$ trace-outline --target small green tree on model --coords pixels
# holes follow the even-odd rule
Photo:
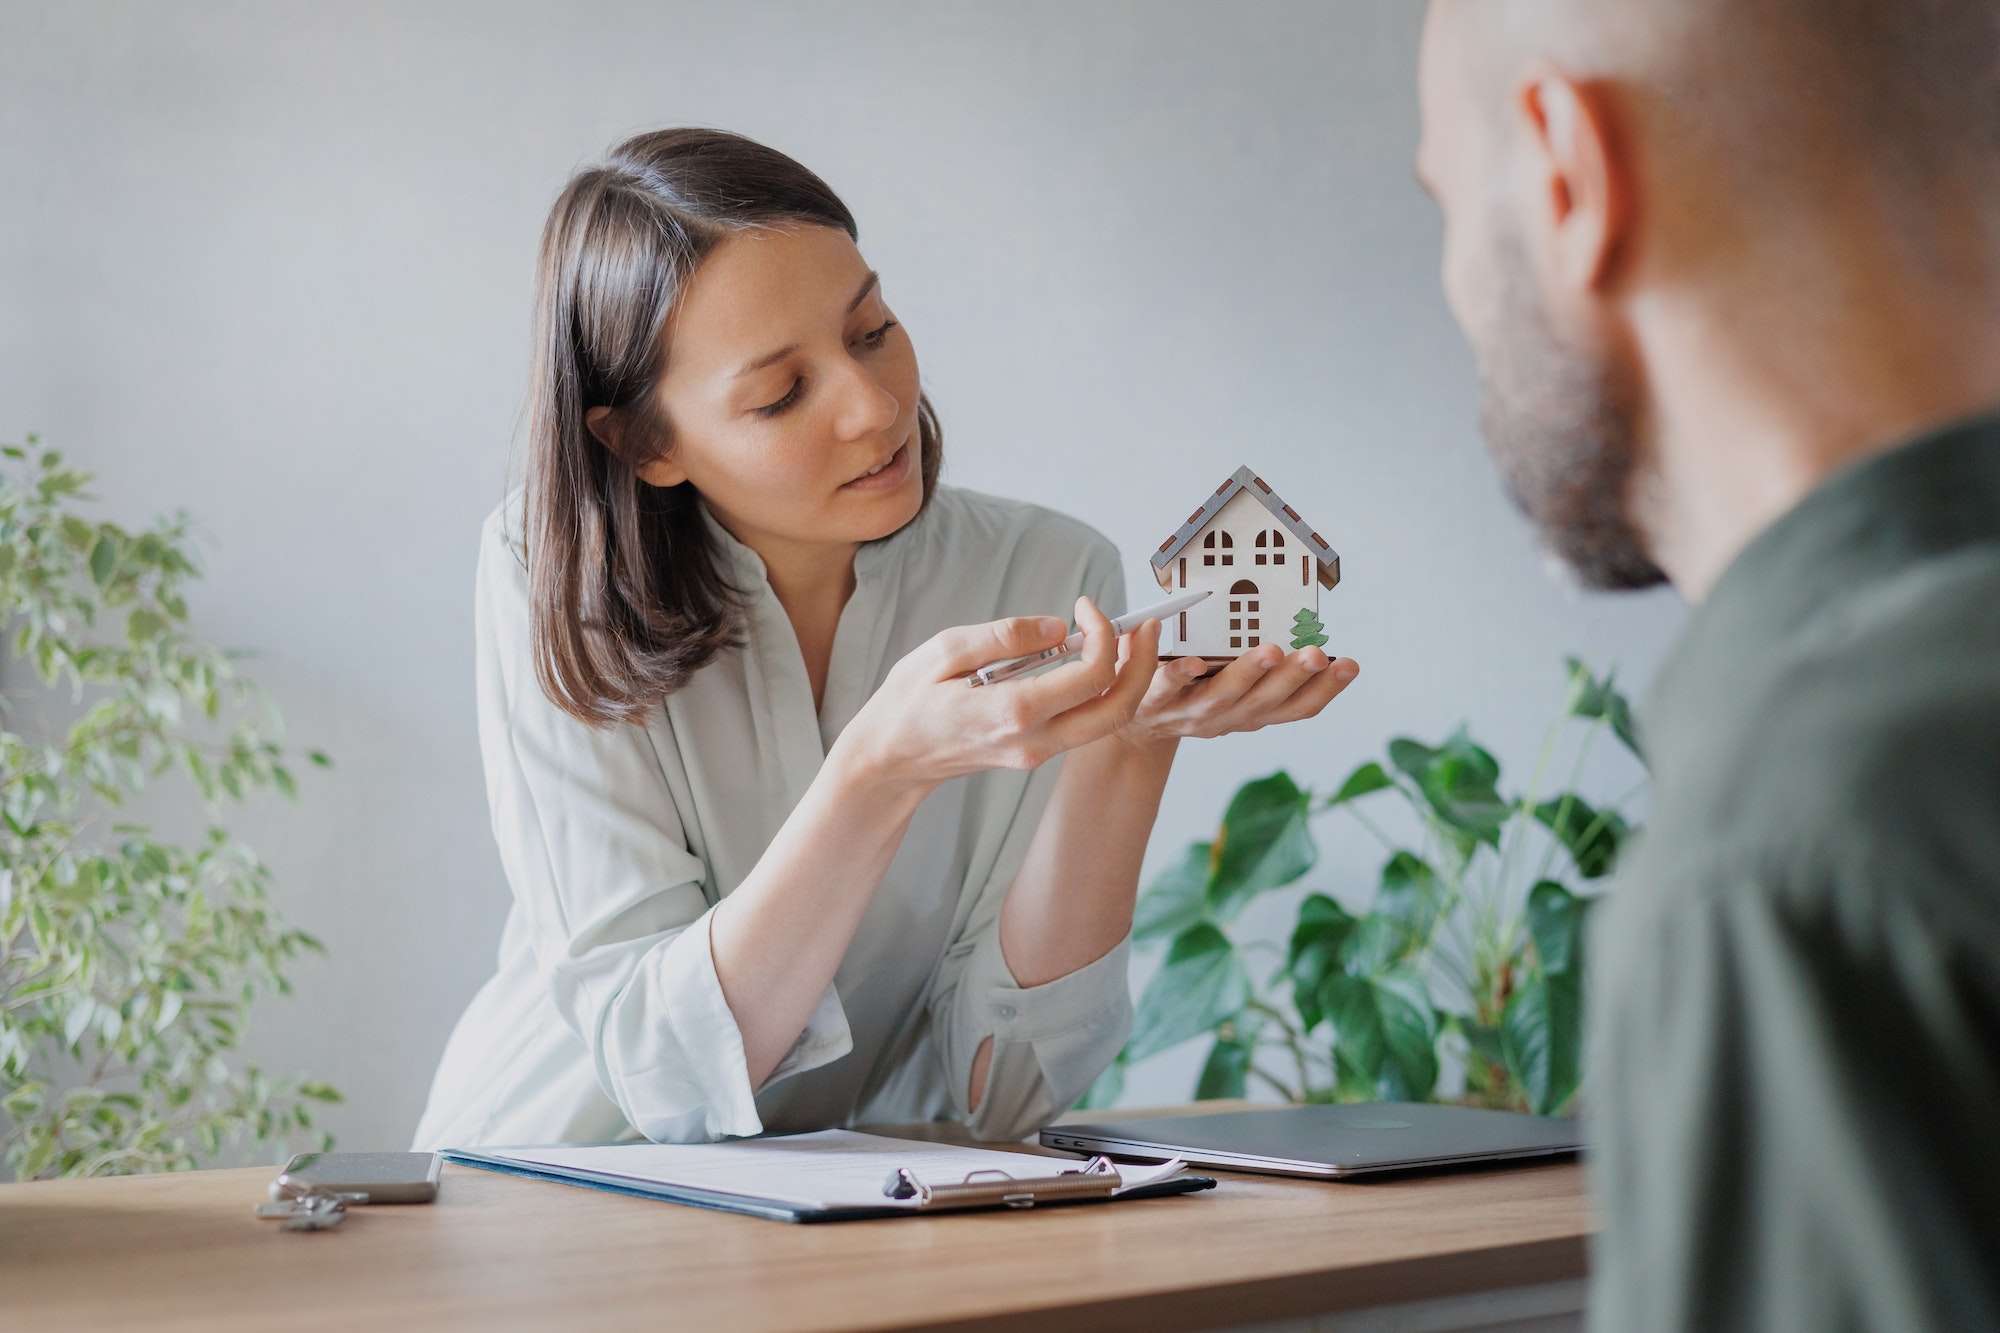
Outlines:
[[[1327,642],[1323,624],[1311,609],[1301,609],[1294,617],[1292,649],[1299,650],[1308,647],[1323,647]]]
[[[73,512],[90,480],[32,438],[0,455],[0,626],[7,634],[0,699],[0,1168],[20,1179],[192,1168],[232,1144],[286,1144],[292,1135],[315,1129],[307,1102],[339,1100],[333,1089],[313,1082],[272,1082],[253,1064],[233,1064],[253,1000],[262,990],[288,991],[283,966],[319,942],[278,922],[268,901],[269,873],[254,853],[214,822],[223,806],[261,788],[296,794],[278,742],[278,715],[224,653],[191,637],[182,589],[197,576],[184,514],[135,533]],[[184,847],[118,817],[120,806],[174,773],[193,783],[211,822],[205,836]],[[24,662],[40,685],[22,681]]]

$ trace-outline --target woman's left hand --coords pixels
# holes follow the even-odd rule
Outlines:
[[[1358,675],[1359,665],[1350,658],[1331,659],[1316,646],[1286,654],[1277,644],[1264,644],[1245,653],[1205,680],[1206,665],[1200,658],[1183,658],[1161,663],[1133,720],[1114,734],[1116,739],[1139,750],[1153,749],[1185,737],[1214,737],[1314,717]]]

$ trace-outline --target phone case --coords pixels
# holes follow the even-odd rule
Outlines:
[[[437,1196],[443,1158],[437,1153],[309,1153],[296,1155],[270,1187],[271,1197],[279,1200],[304,1187],[328,1193],[364,1195],[368,1204],[432,1202]]]

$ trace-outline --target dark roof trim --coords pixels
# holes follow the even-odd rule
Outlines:
[[[1338,553],[1262,480],[1247,467],[1238,468],[1181,526],[1158,550],[1150,561],[1157,577],[1162,576],[1173,560],[1237,493],[1245,491],[1261,504],[1279,524],[1289,531],[1316,556],[1318,581],[1328,589],[1335,587],[1340,580],[1340,563]]]

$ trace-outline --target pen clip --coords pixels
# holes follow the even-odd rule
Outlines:
[[[967,677],[968,686],[974,688],[998,683],[1032,671],[1050,661],[1074,652],[1081,646],[1082,632],[1076,631],[1054,648],[982,667]],[[1183,593],[1158,604],[1111,619],[1110,628],[1120,638],[1135,631],[1149,619],[1165,620],[1168,616],[1186,611],[1208,599],[1212,594],[1211,589],[1191,594]]]
[[[1030,672],[1049,662],[1068,655],[1074,651],[1066,641],[1049,649],[981,668],[968,677],[968,687],[996,684]]]

